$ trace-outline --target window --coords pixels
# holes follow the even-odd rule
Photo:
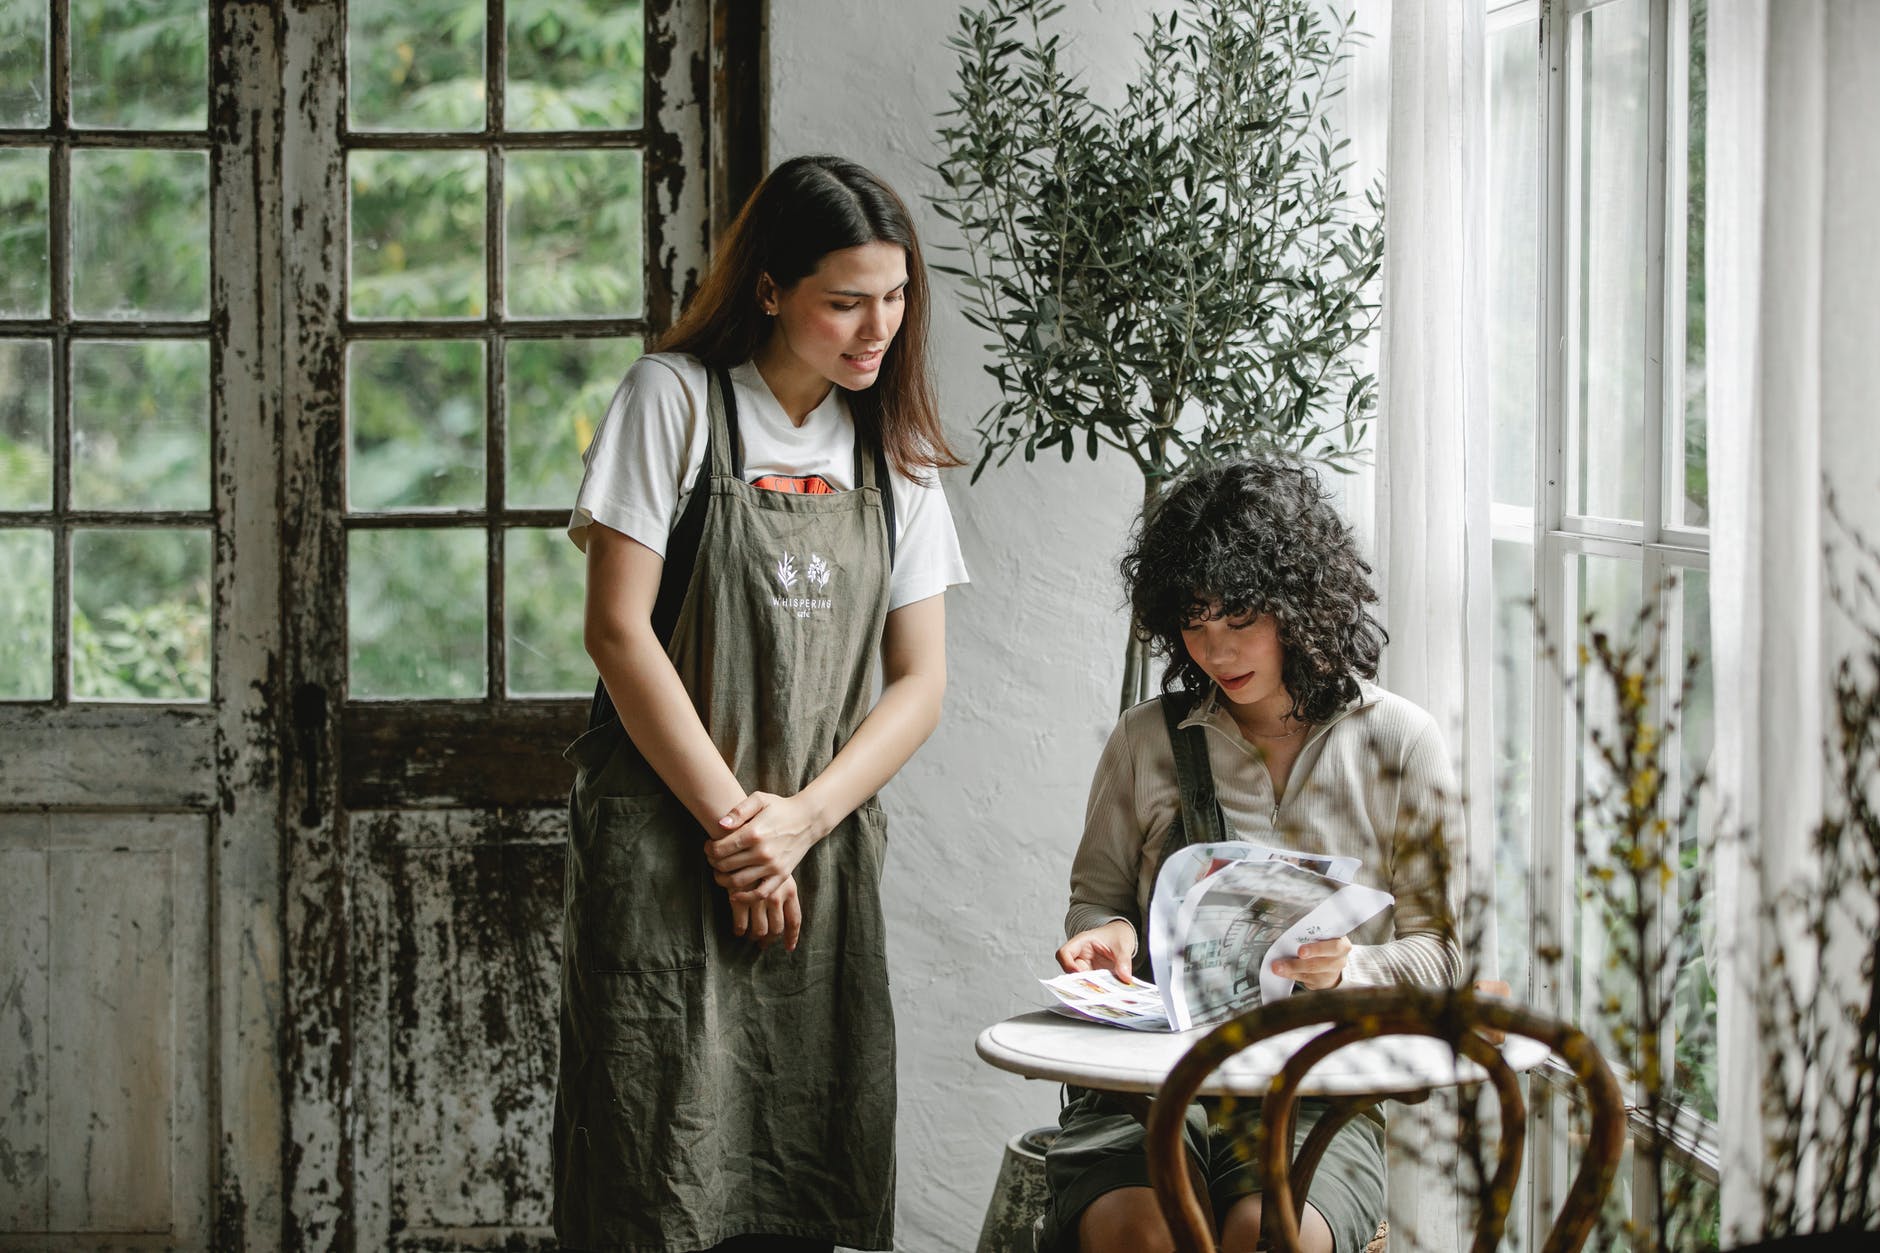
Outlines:
[[[1598,765],[1568,686],[1586,682],[1575,654],[1585,613],[1622,633],[1650,597],[1665,631],[1665,693],[1685,683],[1683,654],[1708,655],[1708,549],[1703,370],[1704,0],[1489,0],[1487,36],[1490,407],[1496,440],[1492,465],[1495,797],[1503,974],[1543,1007],[1593,1025],[1606,924],[1584,900],[1585,866],[1573,835],[1575,798],[1598,781]],[[1701,951],[1678,972],[1674,1036],[1663,1049],[1693,1119],[1683,1166],[1714,1183],[1714,997]],[[1561,1097],[1536,1098],[1534,1213],[1550,1215],[1571,1166]],[[1710,678],[1700,663],[1674,743],[1667,745],[1667,798],[1704,768],[1710,751]],[[1686,812],[1666,908],[1692,896],[1704,872],[1696,813]],[[1634,1221],[1651,1224],[1655,1202],[1643,1173],[1618,1190]],[[1583,717],[1603,716],[1591,701]]]
[[[74,0],[68,5],[0,4],[0,264],[0,569],[7,572],[0,608],[0,700],[47,703],[138,700],[200,704],[211,696],[211,376],[209,15],[203,0],[173,0],[136,6]]]
[[[644,175],[645,21],[640,3],[506,4],[500,29],[455,0],[355,0],[347,6],[346,178],[349,236],[344,311],[347,692],[353,699],[577,696],[593,682],[580,642],[582,564],[560,531],[579,479],[580,457],[619,379],[639,351],[646,326]]]

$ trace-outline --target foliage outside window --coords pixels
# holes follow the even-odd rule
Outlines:
[[[0,700],[207,700],[211,694],[210,291],[208,9],[203,0],[0,4],[0,127],[15,132],[0,148],[0,571]],[[65,65],[51,63],[54,20],[67,30]]]
[[[347,447],[349,692],[358,699],[573,695],[592,682],[580,644],[581,558],[560,534],[587,443],[642,342],[645,274],[642,139],[646,20],[641,0],[509,0],[499,7],[504,64],[492,66],[491,6],[480,0],[356,0],[348,6],[348,208]],[[488,674],[491,635],[500,636],[505,674]],[[489,451],[500,430],[500,486]],[[415,320],[427,324],[418,339],[396,329]]]
[[[502,117],[487,118],[492,49],[486,0],[357,0],[348,6],[352,343],[348,361],[348,497],[352,510],[399,524],[368,534],[353,574],[353,692],[366,696],[566,695],[584,689],[591,675],[579,645],[580,555],[554,539],[578,481],[580,458],[620,377],[640,350],[645,302],[641,139],[646,17],[641,0],[513,0],[503,5]],[[203,0],[0,2],[0,127],[28,133],[0,145],[0,554],[10,578],[0,601],[0,700],[204,700],[210,695],[211,463],[210,191],[208,9]],[[56,604],[68,606],[69,677],[54,681]],[[69,73],[57,83],[49,33],[55,20],[69,26]],[[487,676],[487,633],[503,631],[508,674]],[[466,319],[462,333],[398,331],[396,322]],[[484,581],[491,563],[510,571],[509,594],[493,606]],[[489,481],[488,451],[498,422],[504,433],[500,492]],[[455,144],[413,145],[411,131],[463,135]],[[401,524],[429,511],[454,512],[429,531]],[[501,272],[492,279],[485,242],[500,239]],[[50,102],[62,92],[70,123],[57,127]],[[510,141],[493,157],[485,121]],[[483,329],[500,285],[495,334]],[[53,274],[64,271],[69,288],[55,300]]]

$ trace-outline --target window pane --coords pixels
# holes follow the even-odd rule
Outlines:
[[[45,0],[0,0],[0,128],[30,128],[47,126],[50,119],[47,64],[49,7]]]
[[[1601,670],[1590,634],[1601,631],[1621,646],[1635,638],[1641,605],[1641,568],[1635,561],[1587,555],[1569,560],[1578,615],[1591,618],[1591,629],[1576,629],[1579,650],[1572,670],[1575,695],[1583,702],[1583,721],[1577,736],[1572,797],[1577,798],[1576,810],[1567,817],[1577,825],[1578,883],[1582,896],[1574,943],[1576,998],[1583,1026],[1602,1025],[1597,1041],[1615,1064],[1627,1063],[1602,1031],[1615,1021],[1636,1022],[1636,983],[1606,966],[1624,922],[1608,909],[1589,868],[1612,866],[1614,833],[1607,819],[1626,785],[1613,774],[1592,742],[1595,732],[1611,741],[1621,725],[1617,683]],[[1593,798],[1605,798],[1609,805],[1602,809]],[[1618,998],[1613,1004],[1603,1004],[1609,995]]]
[[[1495,735],[1496,903],[1499,937],[1498,954],[1501,976],[1519,990],[1527,986],[1531,946],[1529,881],[1533,755],[1532,719],[1534,634],[1532,548],[1525,543],[1498,541],[1493,544],[1494,664],[1492,685]]]
[[[514,316],[637,316],[642,310],[642,213],[640,199],[641,156],[634,150],[510,154],[505,165],[507,312]]]
[[[1584,514],[1638,520],[1642,512],[1641,445],[1644,429],[1644,370],[1648,329],[1645,316],[1648,255],[1646,196],[1649,78],[1647,0],[1620,0],[1584,14],[1576,24],[1573,117],[1579,132],[1576,193],[1580,227],[1577,262],[1578,308],[1574,310],[1580,373],[1570,403],[1574,418],[1573,442],[1577,452],[1577,508]]]
[[[1686,271],[1684,373],[1681,449],[1675,450],[1669,464],[1682,467],[1682,491],[1669,494],[1674,504],[1683,498],[1682,523],[1692,526],[1708,526],[1707,409],[1705,374],[1706,292],[1705,280],[1706,200],[1705,156],[1707,103],[1707,0],[1691,0],[1687,98],[1688,142],[1685,157],[1687,172],[1685,212],[1685,267]]]
[[[481,507],[484,503],[485,391],[484,348],[481,342],[362,341],[348,346],[348,499],[350,508],[361,510]]]
[[[210,693],[210,615],[211,537],[207,529],[94,529],[75,531],[72,541],[72,691],[75,698],[113,700],[135,699],[206,700]]]
[[[347,7],[349,86],[349,124],[354,130],[458,131],[483,129],[485,117],[485,3],[481,0],[353,0]]]
[[[1540,165],[1540,56],[1536,22],[1523,22],[1488,35],[1489,233],[1490,416],[1495,439],[1493,498],[1500,503],[1533,506],[1535,431],[1538,414],[1538,185]]]
[[[479,152],[360,151],[349,154],[351,201],[351,313],[359,318],[475,317],[485,311],[485,157]]]
[[[202,129],[207,123],[208,10],[203,0],[72,0],[70,11],[71,107],[75,125],[151,129]]]
[[[0,510],[45,509],[51,506],[51,344],[41,340],[0,340]]]
[[[209,391],[210,355],[207,341],[76,342],[72,348],[72,504],[83,509],[138,509],[205,510],[210,507]]]
[[[1676,980],[1676,1086],[1698,1114],[1713,1121],[1718,1117],[1716,1061],[1717,1055],[1716,993],[1712,960],[1715,952],[1713,878],[1700,841],[1717,828],[1712,789],[1708,788],[1682,814],[1679,855],[1681,894],[1700,896],[1697,935],[1686,934],[1687,949]],[[1680,762],[1685,782],[1712,775],[1711,761],[1714,744],[1713,684],[1710,660],[1710,615],[1707,571],[1685,571],[1681,585],[1683,649],[1697,663],[1686,676],[1689,687],[1681,728]]]
[[[585,564],[581,553],[560,529],[510,529],[505,534],[505,585],[506,649],[509,691],[518,696],[576,695],[592,689],[596,672],[582,645]]]
[[[485,692],[486,533],[480,529],[426,530],[353,530],[348,547],[349,692],[352,697],[475,697]]]
[[[47,530],[0,529],[0,571],[5,571],[5,593],[0,595],[0,700],[46,700],[52,697],[52,534]]]
[[[514,340],[506,345],[505,392],[507,400],[507,506],[511,508],[571,508],[582,474],[582,458],[623,376],[642,348],[637,338],[571,340]]]
[[[1666,1208],[1671,1212],[1671,1221],[1665,1244],[1668,1250],[1712,1250],[1722,1248],[1721,1197],[1719,1187],[1693,1172],[1679,1169],[1677,1158],[1667,1160]]]
[[[48,149],[0,149],[0,317],[45,317],[50,310]]]
[[[644,22],[641,0],[507,0],[506,128],[519,131],[636,128],[642,121]]]
[[[141,150],[81,150],[71,153],[73,233],[72,285],[73,312],[81,317],[191,320],[207,317],[209,300],[209,166],[206,152]]]

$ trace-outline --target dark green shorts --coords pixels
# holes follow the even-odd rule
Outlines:
[[[1067,1103],[1060,1114],[1060,1134],[1045,1155],[1045,1172],[1050,1195],[1037,1253],[1076,1253],[1078,1223],[1083,1211],[1102,1194],[1123,1187],[1149,1187],[1143,1127],[1121,1104],[1102,1093],[1069,1086]],[[1306,1200],[1326,1219],[1333,1235],[1335,1253],[1360,1253],[1374,1236],[1385,1212],[1385,1159],[1382,1128],[1369,1117],[1356,1117],[1339,1130],[1328,1147],[1309,1187]],[[1185,1138],[1189,1153],[1207,1181],[1213,1211],[1218,1221],[1239,1199],[1260,1193],[1259,1164],[1250,1142],[1239,1152],[1231,1135],[1208,1125],[1213,1102],[1196,1102],[1186,1112]],[[1300,1101],[1294,1140],[1295,1153],[1327,1106],[1322,1101]]]

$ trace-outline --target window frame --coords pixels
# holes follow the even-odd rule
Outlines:
[[[1580,135],[1571,79],[1576,59],[1575,22],[1620,0],[1485,0],[1487,35],[1532,23],[1540,40],[1537,298],[1538,367],[1532,507],[1491,503],[1491,543],[1518,543],[1527,551],[1534,611],[1529,738],[1532,750],[1526,840],[1530,885],[1526,914],[1531,944],[1552,936],[1570,945],[1581,904],[1577,898],[1572,813],[1579,729],[1574,704],[1547,652],[1551,644],[1579,638],[1575,570],[1583,556],[1636,562],[1640,595],[1652,594],[1671,573],[1709,571],[1710,531],[1684,521],[1683,437],[1687,189],[1690,0],[1645,0],[1649,14],[1645,312],[1641,510],[1638,522],[1574,512],[1577,466],[1573,393],[1580,367],[1577,333]],[[1546,1230],[1569,1186],[1568,1107],[1578,1091],[1565,1069],[1551,1063],[1536,1070],[1528,1121],[1533,1158],[1527,1217],[1533,1231]],[[1715,1125],[1685,1109],[1667,1143],[1671,1161],[1714,1186],[1718,1177],[1718,1145]],[[1569,1022],[1580,1020],[1572,961],[1530,962],[1528,1000]],[[1658,1212],[1647,1163],[1637,1154],[1633,1169],[1632,1218],[1649,1228]],[[1682,595],[1672,588],[1659,594],[1659,616],[1670,642],[1683,639]],[[1682,650],[1668,646],[1660,701],[1682,683]],[[1641,1145],[1654,1134],[1643,1112],[1631,1109],[1631,1139]],[[1673,803],[1684,782],[1675,774],[1665,782],[1666,803]],[[1663,1046],[1668,1074],[1677,1040],[1669,1032]],[[1675,910],[1659,911],[1666,939],[1675,923]],[[1672,746],[1664,759],[1681,773],[1683,755]],[[1615,1063],[1623,1083],[1636,1090],[1631,1073]],[[1681,885],[1674,876],[1666,894],[1675,902]]]
[[[47,119],[44,127],[0,128],[0,150],[43,149],[48,165],[47,225],[48,305],[44,317],[5,319],[4,339],[46,342],[49,348],[51,493],[45,508],[0,511],[0,529],[49,530],[52,541],[51,689],[48,697],[0,698],[0,726],[48,723],[105,727],[141,721],[130,710],[159,711],[201,735],[213,720],[208,712],[223,694],[213,661],[205,696],[128,700],[73,695],[72,584],[71,552],[74,532],[87,528],[202,531],[215,540],[226,523],[229,505],[218,464],[224,407],[220,400],[231,299],[221,272],[228,200],[223,184],[248,153],[230,142],[236,124],[215,115],[216,67],[221,32],[211,4],[205,21],[210,60],[202,127],[156,129],[80,123],[73,118],[70,0],[47,0]],[[202,509],[72,507],[72,362],[77,344],[153,340],[202,341],[209,346],[208,497]],[[209,184],[205,241],[209,264],[204,315],[200,319],[78,317],[73,314],[72,160],[75,153],[91,150],[199,152],[205,157]],[[213,642],[223,637],[223,596],[210,595],[208,633]],[[186,769],[200,758],[172,762]],[[211,583],[220,581],[212,560]]]
[[[566,776],[559,749],[584,729],[588,697],[512,696],[506,691],[502,553],[509,528],[565,526],[568,510],[496,507],[504,473],[503,342],[514,339],[656,335],[702,278],[711,240],[729,221],[765,166],[761,145],[735,142],[761,119],[761,8],[756,0],[644,0],[647,33],[644,107],[639,128],[610,131],[505,131],[501,126],[505,5],[490,0],[485,52],[486,108],[482,128],[455,132],[353,130],[346,114],[346,5],[339,0],[318,0],[287,31],[288,131],[284,139],[284,186],[288,207],[283,281],[292,293],[286,330],[288,458],[307,472],[289,483],[288,653],[298,659],[292,701],[296,786],[309,812],[427,805],[547,806],[563,798]],[[465,699],[358,698],[348,694],[345,596],[295,602],[298,588],[345,589],[347,537],[358,528],[478,528],[485,534],[485,692]],[[500,408],[486,416],[485,499],[477,508],[402,512],[350,511],[345,500],[345,357],[348,344],[400,340],[482,340],[485,394]],[[643,155],[645,301],[639,317],[514,318],[502,311],[503,239],[501,166],[506,152],[637,148]],[[347,153],[413,149],[486,152],[485,311],[475,318],[354,319],[349,307]],[[339,792],[313,781],[337,779]]]

